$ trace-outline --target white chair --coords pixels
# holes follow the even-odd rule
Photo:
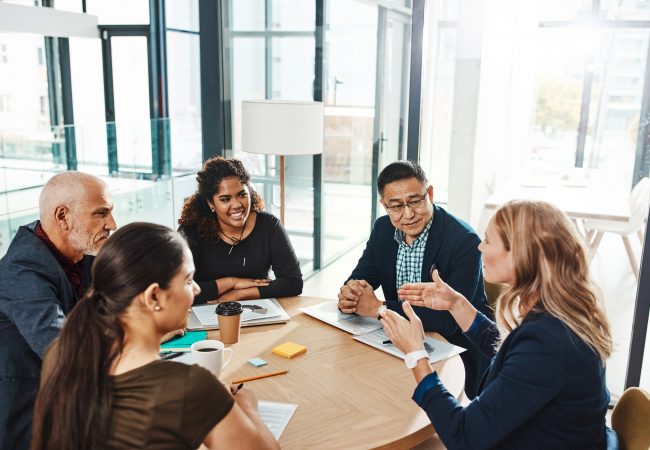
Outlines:
[[[622,222],[609,220],[585,220],[583,224],[586,231],[586,238],[590,259],[594,256],[605,232],[615,233],[621,236],[626,249],[633,272],[638,280],[639,274],[639,267],[629,239],[629,235],[636,233],[642,245],[644,239],[645,221],[647,217],[650,200],[650,181],[647,176],[639,181],[633,189],[630,195],[630,217],[626,222]]]

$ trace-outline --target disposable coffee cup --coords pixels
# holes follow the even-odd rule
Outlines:
[[[238,302],[224,302],[217,305],[215,312],[216,312],[218,320],[221,341],[226,344],[232,344],[238,342],[240,335],[240,331],[241,315],[243,311],[242,305]]]
[[[223,369],[228,365],[232,358],[233,354],[233,350],[225,347],[223,342],[216,340],[203,340],[192,343],[191,350],[193,362],[207,369],[219,378]]]

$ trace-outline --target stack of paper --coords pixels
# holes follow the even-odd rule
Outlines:
[[[277,301],[276,299],[260,299],[258,300],[248,300],[238,302],[245,306],[257,306],[255,310],[245,308],[241,316],[241,326],[250,326],[286,322],[290,320],[288,315]],[[217,304],[204,304],[206,305],[193,306],[188,319],[188,329],[193,330],[210,330],[219,328],[218,319],[215,311]]]

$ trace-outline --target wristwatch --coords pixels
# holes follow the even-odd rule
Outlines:
[[[405,355],[405,363],[407,368],[411,369],[415,368],[417,364],[420,359],[428,358],[428,353],[424,350],[417,351],[411,352]]]

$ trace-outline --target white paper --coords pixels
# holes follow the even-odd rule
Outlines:
[[[464,348],[451,344],[436,340],[425,335],[424,346],[429,356],[429,362],[434,363],[446,359],[464,352]],[[390,340],[382,328],[365,334],[353,336],[354,339],[383,351],[399,358],[404,359],[404,353],[399,350],[393,343],[383,343]]]
[[[299,309],[303,312],[317,319],[354,335],[370,332],[382,328],[380,323],[377,319],[359,316],[355,314],[347,314],[341,313],[338,309],[338,302],[334,301],[329,301],[317,305]]]
[[[263,421],[267,426],[275,438],[278,441],[283,432],[298,406],[295,404],[282,403],[267,401],[258,401],[258,411]]]
[[[252,321],[262,319],[266,319],[280,316],[283,312],[269,299],[260,299],[258,300],[248,300],[238,302],[244,305],[257,305],[268,310],[263,314],[246,309],[245,309],[241,316],[241,322]],[[218,319],[215,310],[217,306],[216,304],[209,304],[205,305],[193,306],[192,309],[202,326],[214,326],[218,325]]]

